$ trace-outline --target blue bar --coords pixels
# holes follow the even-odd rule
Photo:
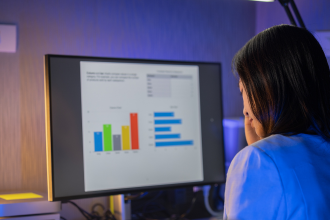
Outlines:
[[[95,152],[103,151],[103,147],[102,144],[103,146],[102,139],[102,132],[94,132],[94,140],[95,148]]]
[[[171,131],[171,127],[155,127],[155,132],[165,132],[169,131],[170,132]]]
[[[154,112],[154,117],[174,117],[174,112]]]
[[[193,141],[175,141],[171,142],[156,142],[155,145],[157,147],[175,146],[191,145],[193,145]]]
[[[174,119],[170,120],[154,120],[154,123],[157,124],[179,124],[183,123],[181,121],[181,119]]]
[[[182,136],[179,134],[157,134],[159,135],[155,135],[155,139],[164,139],[175,138],[179,138]]]

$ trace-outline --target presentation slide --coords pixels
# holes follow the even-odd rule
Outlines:
[[[203,181],[203,171],[201,129],[199,76],[199,67],[194,65],[179,65],[128,63],[98,62],[80,61],[82,116],[83,150],[85,191],[95,191],[169,184]]]

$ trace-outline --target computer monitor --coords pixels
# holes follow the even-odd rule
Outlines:
[[[112,58],[54,55],[45,55],[45,92],[48,186],[49,200],[54,201],[147,191],[167,188],[184,187],[225,182],[225,174],[222,117],[221,76],[221,63],[189,62]]]

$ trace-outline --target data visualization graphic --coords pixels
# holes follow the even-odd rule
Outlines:
[[[203,171],[200,108],[199,77],[199,70],[197,65],[179,65],[97,62],[81,61],[80,66],[81,86],[83,147],[84,167],[85,191],[105,190],[156,185],[172,184],[186,182],[195,182],[203,180]]]
[[[180,119],[174,119],[174,112],[156,112],[154,113],[155,121],[154,119],[155,127],[155,139],[156,141],[154,146],[159,147],[182,146],[193,145],[193,140],[182,140],[181,137],[181,133],[175,133],[171,132],[173,126],[178,126],[182,125],[182,120]],[[165,126],[167,127],[162,127]]]
[[[138,113],[130,113],[130,125],[121,125],[122,130],[121,134],[112,134],[112,124],[103,124],[103,132],[99,131],[94,133],[94,146],[95,152],[107,151],[134,150],[139,150],[138,129]]]

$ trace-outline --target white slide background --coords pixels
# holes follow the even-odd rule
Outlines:
[[[199,73],[198,66],[190,65],[173,65],[93,62],[81,61],[80,66],[81,79],[82,119],[84,168],[85,191],[107,190],[179,183],[201,181],[203,180],[203,171],[200,108]],[[111,151],[94,152],[94,132],[102,132],[104,124],[112,124],[112,134],[121,134],[121,126],[130,124],[130,113],[138,113],[139,145],[139,150]],[[193,140],[193,145],[181,146],[155,147],[155,135],[154,112],[174,112],[174,119],[181,119],[183,124],[171,125],[172,131],[163,133],[181,133],[181,140]],[[158,140],[161,141],[173,141],[177,139]],[[162,134],[160,131],[155,133]]]

